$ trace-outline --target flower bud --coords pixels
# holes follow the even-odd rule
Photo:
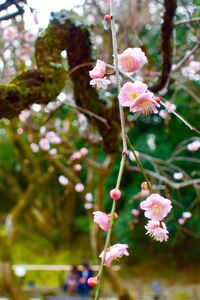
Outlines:
[[[145,180],[143,183],[142,181],[141,188],[143,190],[149,190],[148,184]]]
[[[105,15],[104,18],[105,23],[106,22],[110,22],[111,20],[111,16],[109,15]]]
[[[95,287],[97,285],[98,281],[97,277],[90,277],[89,279],[88,277],[87,284],[91,287]]]
[[[120,199],[121,197],[121,191],[119,189],[115,188],[111,190],[110,193],[110,197],[114,200],[116,201]]]

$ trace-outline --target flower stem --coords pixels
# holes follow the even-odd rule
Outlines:
[[[129,146],[135,158],[137,165],[139,168],[144,178],[147,183],[148,188],[151,194],[152,194],[152,188],[150,182],[146,173],[138,156],[136,153],[136,152],[127,135],[126,138],[126,139]]]
[[[110,0],[110,6],[111,26],[112,38],[113,46],[114,62],[114,66],[116,77],[118,93],[119,93],[121,87],[120,83],[120,79],[118,63],[118,54],[117,50],[118,48],[117,44],[115,19],[114,16],[114,0]],[[101,285],[101,279],[103,272],[105,259],[107,250],[109,246],[111,237],[112,229],[114,221],[114,216],[116,208],[116,201],[113,200],[110,216],[110,227],[107,234],[104,249],[104,254],[102,258],[99,270],[97,277],[98,277],[98,283],[95,296],[95,300],[98,300],[99,298],[100,289]],[[121,105],[119,103],[119,108],[121,127],[122,137],[123,149],[122,154],[119,171],[118,174],[116,184],[116,188],[119,189],[120,187],[121,182],[126,160],[127,152],[126,132],[125,125],[125,121],[123,109]]]

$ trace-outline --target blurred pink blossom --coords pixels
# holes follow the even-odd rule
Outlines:
[[[77,183],[75,186],[75,191],[80,193],[83,192],[85,187],[84,186],[82,183]]]
[[[50,145],[48,140],[49,139],[44,138],[40,139],[39,144],[39,145],[42,150],[47,151],[50,149]]]
[[[145,54],[142,50],[141,48],[127,48],[123,53],[118,55],[118,59],[119,67],[123,72],[128,72],[128,73],[136,71],[142,68],[143,65],[147,63],[147,58]]]
[[[92,193],[86,193],[85,198],[86,201],[88,202],[92,202],[93,201],[93,197]]]
[[[86,156],[89,152],[87,148],[85,147],[83,147],[79,150],[82,156]]]
[[[195,152],[199,150],[200,146],[200,140],[195,140],[197,141],[194,141],[191,143],[187,145],[187,149],[192,152]]]
[[[58,180],[60,184],[66,186],[64,185],[68,185],[69,181],[68,178],[63,175],[60,175],[58,179]]]
[[[31,143],[30,146],[31,149],[33,153],[37,153],[39,150],[39,145],[35,143]]]
[[[184,213],[182,214],[183,218],[187,219],[192,217],[192,213],[187,211],[186,212],[182,212]]]
[[[59,144],[61,143],[61,139],[54,131],[50,131],[46,133],[46,137],[49,142],[49,143],[54,144]]]
[[[133,216],[139,216],[140,215],[140,211],[137,209],[132,209],[131,212]]]
[[[109,247],[105,255],[105,259],[104,264],[106,266],[110,266],[113,260],[115,260],[121,258],[123,255],[128,256],[129,256],[129,254],[127,250],[128,246],[127,244],[121,244],[119,243],[114,245],[110,247]],[[98,256],[102,259],[103,259],[104,255],[104,251]]]
[[[6,28],[3,30],[3,39],[7,40],[8,41],[12,41],[16,38],[17,38],[18,33],[16,29],[14,28],[16,27],[11,26]]]

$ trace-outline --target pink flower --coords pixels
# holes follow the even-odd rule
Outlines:
[[[104,265],[106,266],[110,266],[113,260],[115,260],[122,257],[123,255],[128,256],[129,256],[129,254],[127,250],[128,246],[127,244],[122,244],[118,243],[110,247],[107,251],[105,257]],[[102,259],[103,259],[104,255],[104,251],[98,256]]]
[[[142,68],[143,65],[147,63],[147,58],[145,54],[141,49],[142,48],[127,48],[123,53],[118,55],[118,60],[120,69],[124,72],[133,72],[138,70]]]
[[[191,143],[187,145],[187,149],[192,152],[194,152],[198,151],[198,150],[200,147],[200,140],[195,140],[197,141],[194,141]]]
[[[56,144],[60,144],[61,142],[61,138],[58,136],[57,135],[54,131],[50,131],[46,133],[46,138],[48,139],[49,143]]]
[[[103,0],[103,5],[108,8],[110,7],[110,0]],[[114,4],[117,6],[119,6],[121,2],[121,0],[114,0]]]
[[[82,155],[81,154],[78,150],[77,152],[75,152],[70,156],[69,160],[72,161],[76,160],[81,158]]]
[[[192,213],[187,211],[188,212],[183,212],[182,217],[183,215],[183,218],[187,219],[192,217]]]
[[[42,150],[47,151],[50,149],[50,145],[48,140],[46,138],[42,138],[39,142],[39,145]]]
[[[132,209],[131,212],[133,216],[139,216],[140,215],[140,211],[136,209]]]
[[[83,192],[85,187],[84,186],[82,183],[77,183],[75,186],[75,191],[79,193]]]
[[[178,222],[180,225],[184,225],[185,223],[185,219],[184,218],[180,218],[179,217]]]
[[[101,89],[106,90],[111,83],[111,81],[107,79],[105,77],[103,78],[92,79],[90,82],[90,85],[95,86],[95,84],[97,88],[103,88]]]
[[[75,164],[73,167],[73,169],[77,172],[81,171],[82,167],[82,165],[80,164]]]
[[[146,217],[155,221],[161,221],[170,211],[172,207],[171,205],[171,201],[170,200],[163,197],[158,194],[152,194],[144,201],[142,201],[140,205],[141,209],[145,210],[145,217]]]
[[[88,202],[92,202],[93,201],[93,197],[92,193],[86,193],[85,198],[86,201]]]
[[[18,32],[17,34],[17,30],[13,27],[11,26],[9,27],[4,29],[3,34],[3,39],[10,41],[13,41],[16,37],[17,39]]]
[[[65,186],[66,184],[67,186],[69,182],[68,178],[63,175],[59,176],[58,180],[60,184]]]
[[[88,210],[92,208],[93,206],[93,204],[92,203],[88,203],[88,202],[84,204],[84,208]]]
[[[106,72],[106,65],[104,61],[98,59],[96,65],[93,69],[94,70],[89,71],[89,74],[92,79],[94,79],[103,78]]]
[[[181,172],[176,172],[173,174],[173,178],[177,180],[179,180],[183,178],[183,173]]]
[[[98,224],[101,229],[105,231],[108,231],[110,226],[110,216],[107,214],[103,212],[99,211],[94,211],[96,212],[93,212],[94,219],[94,223]]]
[[[154,238],[156,240],[161,242],[169,240],[168,239],[168,235],[169,233],[165,224],[166,223],[160,222],[162,223],[156,221],[150,220],[145,227],[145,228],[147,231],[146,235],[147,234]]]
[[[140,112],[146,115],[150,113],[156,113],[158,112],[156,108],[160,106],[159,101],[157,101],[153,94],[147,90],[147,85],[139,81],[135,81],[134,83],[128,82],[124,84],[120,91],[119,96],[119,101],[121,105],[125,107],[129,107],[131,112]]]
[[[86,156],[88,153],[89,152],[87,148],[85,147],[83,147],[79,150],[82,156]]]
[[[37,153],[39,150],[39,145],[35,143],[31,143],[30,146],[31,149],[33,153]]]

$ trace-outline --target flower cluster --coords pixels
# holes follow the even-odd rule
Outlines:
[[[160,99],[148,90],[148,86],[144,83],[140,81],[135,81],[134,83],[130,82],[125,83],[120,90],[119,95],[119,101],[122,107],[129,107],[130,112],[134,113],[139,112],[145,115],[153,113],[158,113],[157,107],[160,107]],[[120,70],[125,73],[131,73],[140,70],[147,62],[147,58],[145,54],[141,48],[135,47],[137,48],[129,48],[120,54],[118,54],[118,61]],[[96,65],[89,73],[89,74],[92,79],[89,83],[93,86],[97,86],[99,88],[107,89],[111,82],[110,80],[105,77],[106,71],[106,65],[104,61],[98,59]]]
[[[178,219],[178,223],[181,225],[184,225],[187,221],[189,219],[192,217],[192,213],[188,211],[186,211],[182,213],[182,217]]]
[[[161,222],[167,215],[170,211],[172,207],[171,202],[170,200],[163,197],[158,194],[152,194],[144,201],[142,201],[140,205],[141,209],[145,210],[145,218],[146,216],[149,220],[150,219],[145,227],[146,231],[147,229],[147,234],[148,234],[156,240],[161,242],[166,241],[167,241],[168,237],[168,231],[164,222]]]

